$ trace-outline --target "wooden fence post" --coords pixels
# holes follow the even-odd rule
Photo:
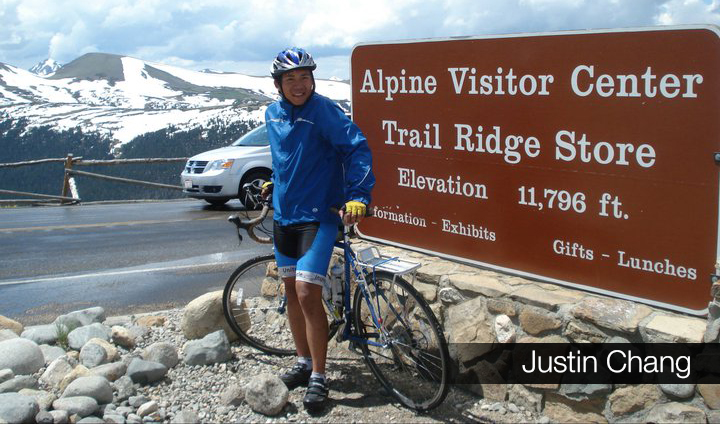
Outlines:
[[[65,159],[63,184],[61,196],[64,197],[69,197],[68,193],[70,189],[70,182],[71,174],[67,170],[72,170],[73,164],[73,155],[68,153],[66,160]],[[64,200],[61,200],[61,204],[64,204],[68,201]]]

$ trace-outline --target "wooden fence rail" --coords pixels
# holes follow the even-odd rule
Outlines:
[[[59,202],[63,204],[72,204],[81,202],[73,176],[76,175],[105,180],[167,189],[182,190],[181,186],[171,185],[125,178],[116,177],[72,169],[76,166],[95,166],[160,163],[185,162],[188,158],[145,158],[101,160],[84,160],[80,157],[74,158],[72,154],[68,154],[66,158],[53,158],[11,163],[0,163],[0,169],[51,163],[64,163],[64,175],[61,195],[55,195],[32,193],[0,189],[0,194],[9,194],[35,198],[38,199],[20,199],[0,200],[0,204],[14,204]]]

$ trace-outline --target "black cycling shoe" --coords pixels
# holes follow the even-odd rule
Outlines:
[[[304,408],[310,413],[315,413],[319,412],[324,408],[329,392],[327,381],[322,378],[316,377],[310,379],[306,393],[303,400]]]
[[[310,379],[312,373],[312,369],[307,369],[301,364],[297,363],[286,373],[280,376],[280,378],[290,391],[291,390],[300,386],[307,386]]]

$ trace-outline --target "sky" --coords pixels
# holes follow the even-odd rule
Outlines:
[[[720,25],[720,0],[365,0],[361,1],[319,0],[0,0],[0,62],[26,69],[49,57],[64,65],[85,53],[96,52],[119,54],[194,70],[210,69],[254,75],[268,75],[272,58],[280,51],[289,46],[300,46],[311,52],[318,65],[315,77],[349,79],[349,58],[353,47],[357,43],[466,36],[611,28],[644,27],[660,25],[713,24]]]

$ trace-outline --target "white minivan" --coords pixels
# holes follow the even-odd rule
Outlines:
[[[229,146],[204,152],[190,158],[187,162],[184,170],[181,174],[181,181],[184,193],[191,198],[203,199],[212,205],[219,206],[234,198],[238,198],[247,209],[256,209],[260,206],[256,202],[257,197],[250,194],[258,192],[264,182],[269,181],[272,173],[270,149],[266,126],[262,125],[247,133]]]

